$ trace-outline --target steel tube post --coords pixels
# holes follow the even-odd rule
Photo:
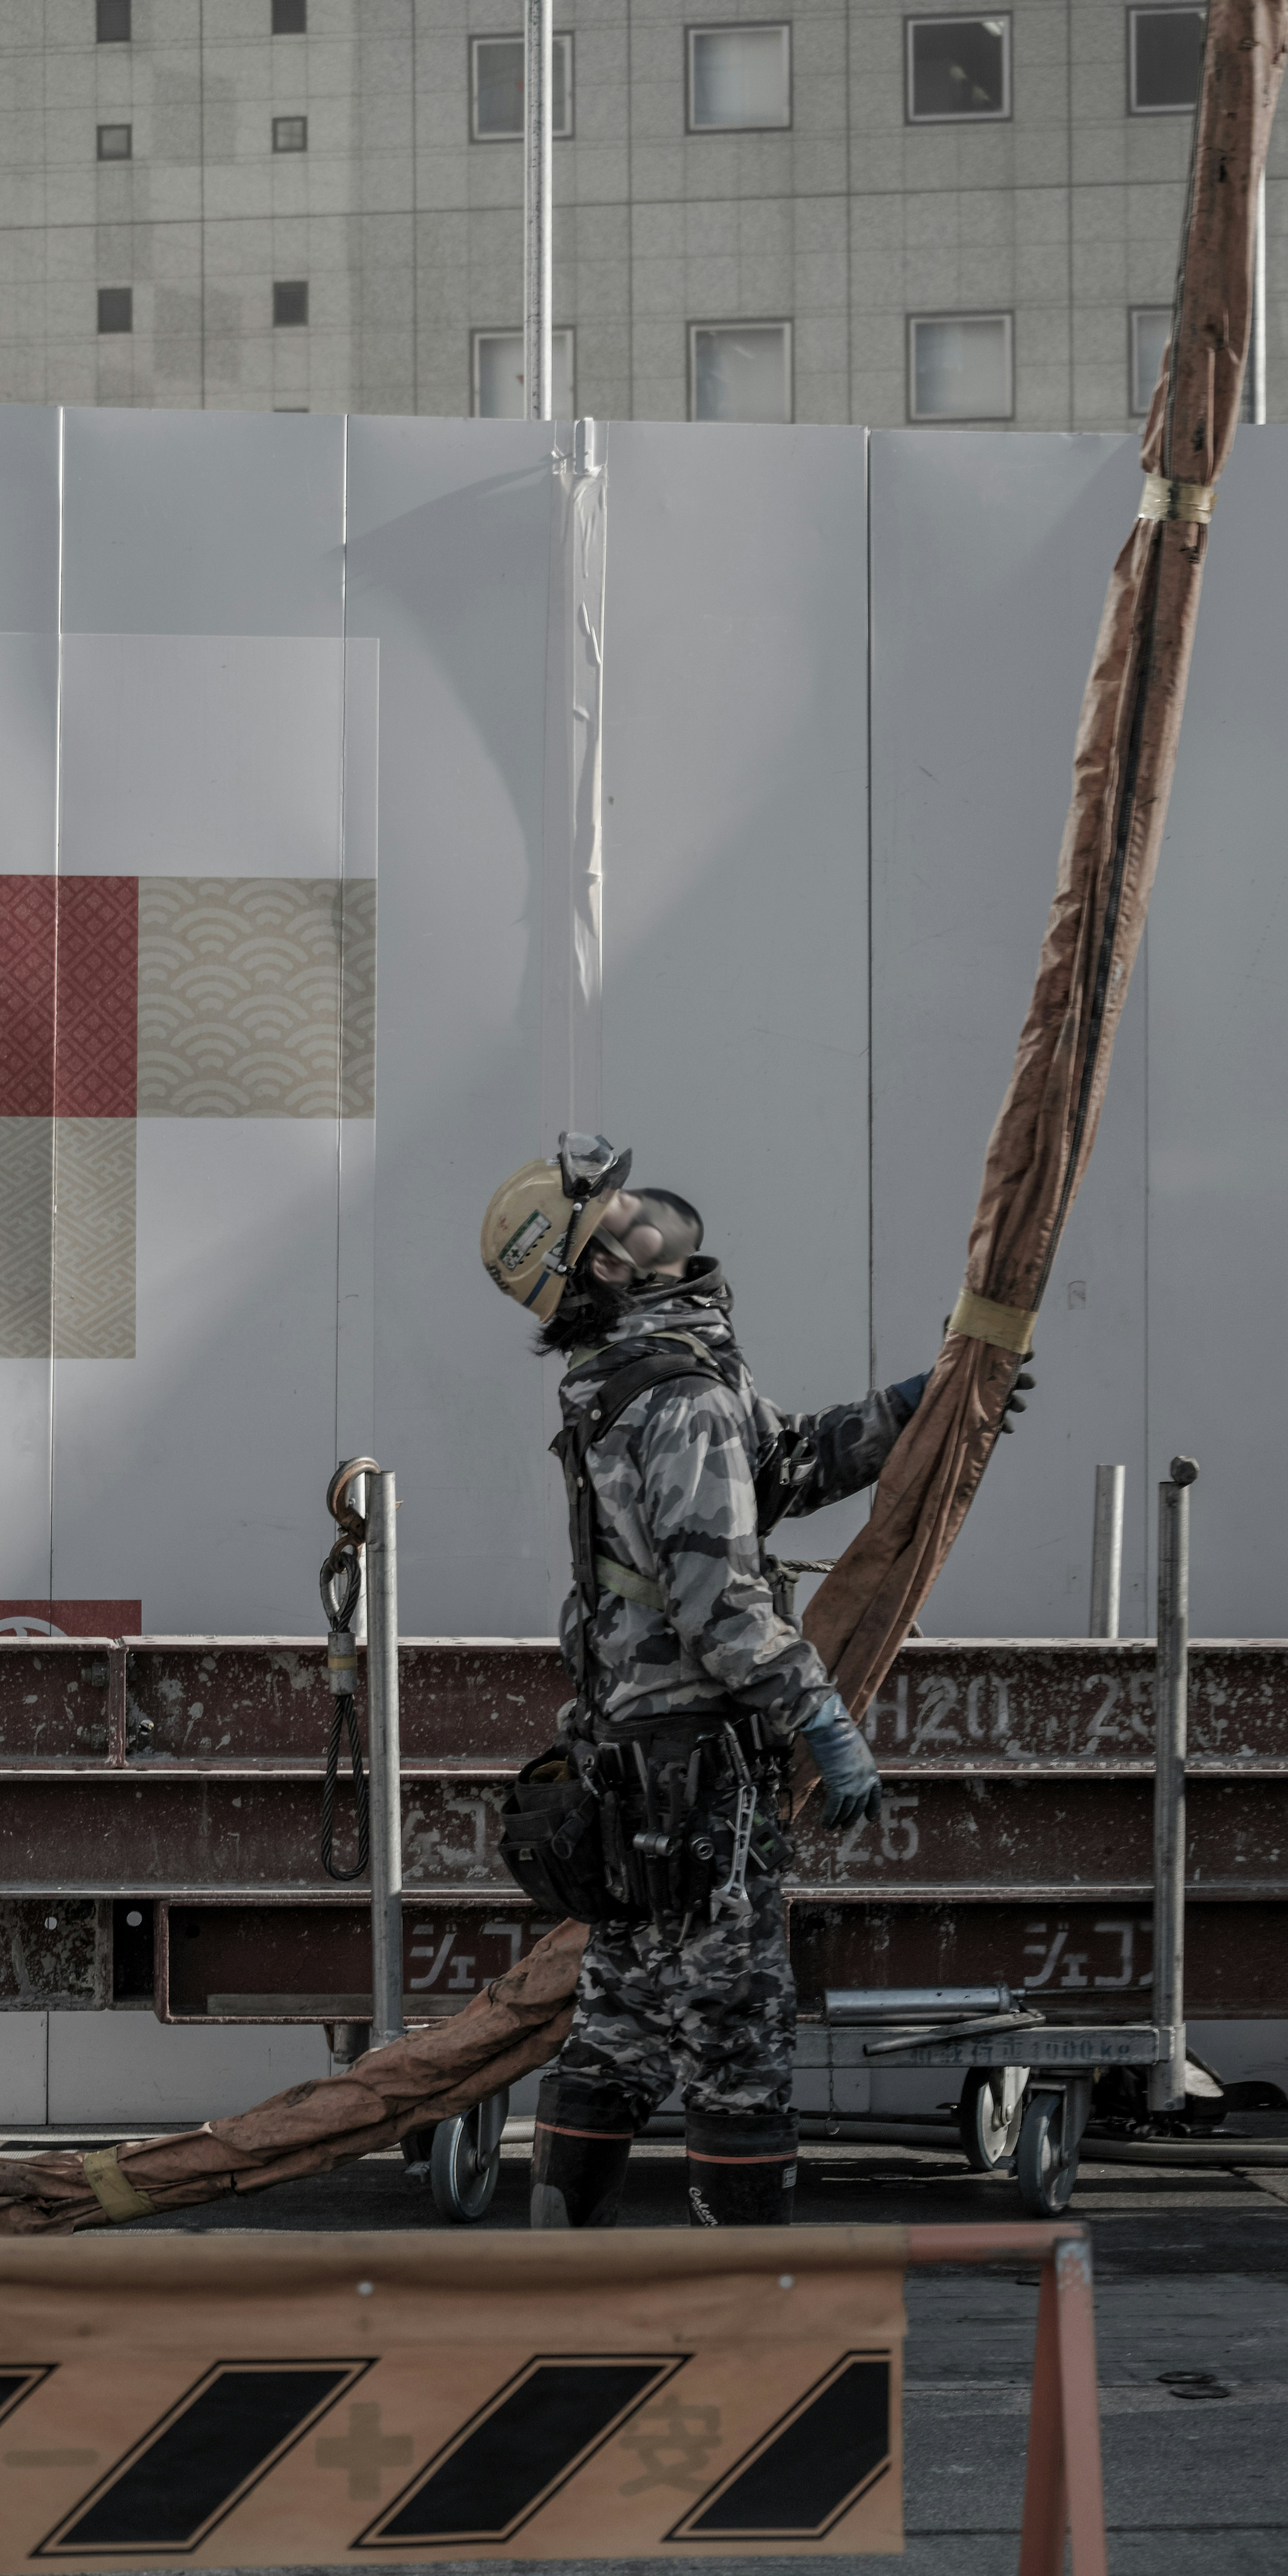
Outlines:
[[[1125,1482],[1124,1465],[1097,1465],[1095,1473],[1095,1497],[1091,1575],[1089,1636],[1100,1638],[1119,1637],[1121,1571]]]
[[[546,420],[552,418],[552,83],[553,79],[552,0],[525,0],[524,39],[524,411],[527,418]]]
[[[1153,1975],[1154,2018],[1160,2027],[1171,2032],[1170,2055],[1150,2070],[1149,2108],[1161,2112],[1181,2109],[1185,2094],[1184,1945],[1188,1643],[1188,1488],[1199,1472],[1193,1459],[1179,1457],[1172,1460],[1171,1481],[1159,1485],[1159,1501],[1154,1832],[1154,1898]]]
[[[381,2046],[403,2034],[403,1998],[400,1754],[395,1475],[391,1472],[369,1477],[366,1552],[368,1641],[367,1645],[372,1957],[373,1991],[372,2046]]]

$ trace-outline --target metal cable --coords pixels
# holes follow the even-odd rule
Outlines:
[[[335,1696],[329,1728],[321,1808],[320,1855],[325,1874],[334,1882],[347,1883],[360,1877],[369,1866],[369,1789],[364,1772],[360,1731],[352,1693]],[[320,1572],[321,1599],[332,1636],[346,1636],[361,1594],[361,1564],[358,1545],[352,1537],[340,1536]],[[332,1853],[342,1729],[346,1732],[351,1766],[358,1842],[356,1864],[348,1869],[337,1866]]]

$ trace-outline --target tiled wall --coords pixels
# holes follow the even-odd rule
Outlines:
[[[469,141],[469,36],[519,29],[518,0],[309,0],[308,36],[271,37],[269,0],[134,0],[135,42],[96,46],[92,0],[24,0],[0,15],[0,400],[143,406],[467,414],[472,330],[517,328],[521,318],[521,144]],[[1125,0],[1013,0],[1013,116],[996,124],[909,126],[905,121],[903,0],[784,0],[793,31],[792,127],[785,132],[686,134],[684,52],[690,0],[557,0],[556,21],[575,38],[575,133],[555,146],[555,319],[576,329],[577,409],[602,417],[676,420],[687,416],[687,324],[761,318],[793,322],[796,419],[892,426],[907,420],[907,315],[1002,310],[1015,314],[1015,417],[1019,427],[1126,427],[1129,311],[1171,302],[1188,146],[1188,118],[1127,115]],[[1288,129],[1279,120],[1268,184],[1269,418],[1288,412],[1284,246],[1288,239]],[[133,332],[97,332],[98,286],[133,288]],[[273,327],[273,281],[308,282],[308,327]],[[96,162],[96,125],[115,119],[133,126],[133,161]],[[307,115],[307,153],[273,153],[272,119]],[[710,0],[704,21],[764,20],[762,0]]]

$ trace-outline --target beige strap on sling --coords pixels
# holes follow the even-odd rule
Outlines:
[[[1192,524],[1208,524],[1211,519],[1216,497],[1216,487],[1176,480],[1153,474],[1147,474],[1137,518],[1155,522],[1180,522]]]
[[[947,1330],[1020,1355],[1026,1355],[1030,1350],[1036,1313],[1011,1308],[979,1296],[964,1286],[948,1321]]]
[[[138,2190],[119,2169],[117,2147],[87,2152],[82,2159],[84,2176],[109,2219],[116,2224],[154,2213],[154,2204],[146,2194]]]

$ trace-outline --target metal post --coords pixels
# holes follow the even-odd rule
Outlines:
[[[378,2047],[403,2034],[403,1976],[400,1763],[395,1475],[383,1472],[369,1478],[366,1553],[368,1636],[367,1655],[373,2006],[371,2044]]]
[[[1091,1574],[1089,1635],[1094,1638],[1118,1638],[1119,1632],[1121,1571],[1125,1482],[1124,1465],[1097,1465],[1095,1472],[1095,1496]]]
[[[1252,420],[1254,424],[1266,425],[1266,184],[1264,169],[1259,180],[1254,265],[1253,358]]]
[[[1156,2112],[1176,2111],[1184,2107],[1186,2044],[1184,2012],[1184,1919],[1186,1840],[1185,1768],[1187,1745],[1188,1612],[1188,1488],[1199,1474],[1195,1460],[1179,1456],[1171,1461],[1171,1482],[1159,1485],[1159,1507],[1154,1839],[1153,2017],[1159,2026],[1172,2032],[1170,2056],[1149,2071],[1149,2108]]]
[[[524,408],[527,418],[546,420],[552,418],[552,83],[553,77],[552,0],[525,0],[524,41]]]

